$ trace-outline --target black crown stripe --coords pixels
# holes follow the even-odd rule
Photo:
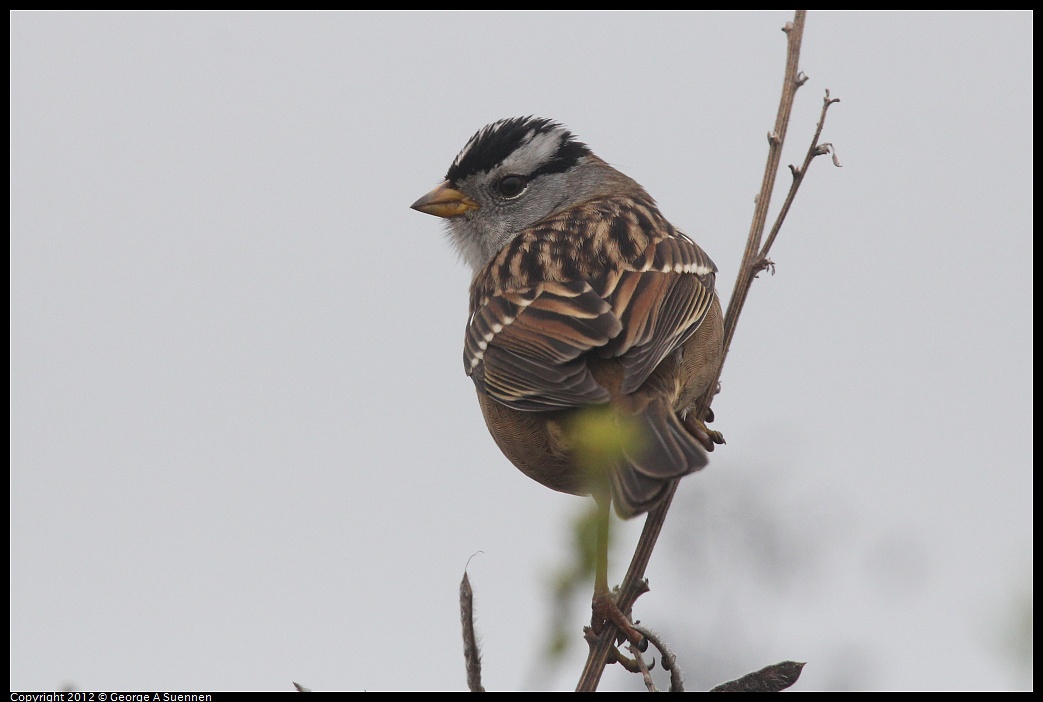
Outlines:
[[[528,116],[507,119],[492,123],[481,129],[472,137],[453,163],[446,175],[446,181],[457,183],[471,175],[481,172],[488,172],[504,161],[507,157],[537,135],[559,130],[563,138],[556,154],[532,174],[520,174],[530,176],[565,171],[583,156],[590,153],[590,148],[578,140],[563,126],[553,120]]]

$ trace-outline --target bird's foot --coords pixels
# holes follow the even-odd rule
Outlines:
[[[691,412],[682,422],[685,427],[688,431],[704,448],[707,452],[712,452],[715,445],[721,445],[726,443],[722,433],[721,432],[709,429],[703,421],[696,418]],[[713,421],[713,414],[708,409],[706,421]]]
[[[617,604],[615,597],[607,589],[601,590],[596,589],[594,595],[592,603],[592,628],[595,633],[600,634],[606,622],[611,622],[617,626],[621,635],[644,651],[647,647],[647,640],[634,627],[629,617],[621,611]]]

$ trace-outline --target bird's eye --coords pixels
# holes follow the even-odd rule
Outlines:
[[[521,194],[527,186],[527,181],[524,177],[515,175],[508,175],[499,180],[496,187],[499,194],[506,198],[514,198]]]

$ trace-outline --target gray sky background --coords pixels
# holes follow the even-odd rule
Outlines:
[[[471,133],[497,118],[531,114],[560,119],[604,158],[646,186],[671,221],[691,234],[717,261],[723,298],[729,296],[762,170],[781,83],[788,11],[758,13],[209,13],[11,14],[11,685],[15,689],[289,689],[293,679],[319,690],[464,689],[456,589],[466,563],[475,591],[488,689],[572,689],[583,657],[584,592],[565,620],[574,642],[560,665],[542,659],[552,618],[550,581],[568,559],[571,524],[587,501],[546,490],[514,470],[489,439],[461,359],[469,277],[433,219],[407,207],[437,183]],[[800,67],[811,77],[799,95],[783,163],[802,159],[827,87],[837,98],[822,140],[835,143],[843,169],[817,159],[773,252],[778,272],[756,282],[725,370],[715,426],[728,437],[705,472],[686,478],[649,571],[652,588],[635,613],[673,643],[692,688],[705,687],[784,659],[809,661],[797,689],[1027,689],[1032,687],[1033,15],[810,13]],[[641,526],[637,519],[621,528],[611,576],[618,581]],[[611,669],[604,688],[641,684]]]

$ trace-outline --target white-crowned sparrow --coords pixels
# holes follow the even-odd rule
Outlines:
[[[649,510],[663,495],[671,482],[702,467],[719,436],[689,412],[714,378],[722,355],[722,315],[714,287],[716,266],[700,247],[666,221],[647,192],[636,182],[606,163],[557,122],[528,116],[497,121],[476,132],[453,162],[442,184],[413,204],[412,209],[445,218],[450,239],[473,271],[463,365],[474,383],[489,430],[506,457],[527,475],[552,489],[575,494],[593,494],[606,509],[609,499],[624,518]],[[611,451],[591,451],[589,437],[582,436],[582,414],[592,407],[608,407],[608,423],[628,436]],[[591,454],[603,464],[601,470],[591,470]],[[600,571],[597,589],[608,589]]]

